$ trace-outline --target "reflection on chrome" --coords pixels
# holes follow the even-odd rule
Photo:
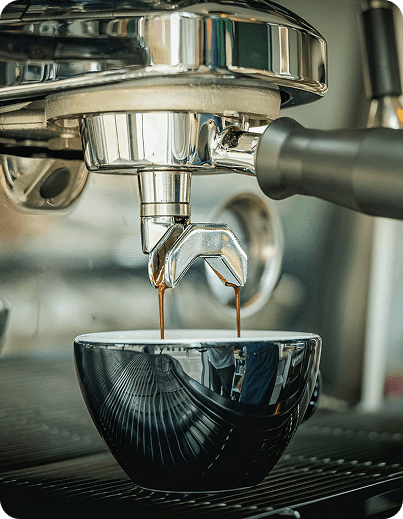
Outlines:
[[[156,266],[162,258],[164,265],[164,281],[167,287],[173,288],[184,275],[198,257],[202,257],[223,283],[233,286],[244,286],[247,276],[247,257],[237,238],[227,225],[209,224],[189,224],[171,245],[168,235],[173,234],[177,228],[181,231],[181,226],[173,226],[172,231],[168,231],[149,255],[149,271],[151,280],[156,279],[155,272],[159,272]]]
[[[87,183],[88,177],[88,172],[83,161],[70,161],[66,164],[63,160],[57,159],[34,157],[16,157],[2,154],[0,161],[3,172],[0,181],[7,197],[22,212],[44,212],[58,210],[67,210],[81,196]]]
[[[108,113],[84,116],[80,118],[80,127],[86,164],[89,171],[105,173],[135,174],[146,169],[151,170],[166,169],[191,171],[196,174],[205,174],[221,172],[234,172],[251,175],[255,173],[254,160],[260,135],[248,132],[250,120],[247,116],[220,117],[207,113],[194,113],[162,110],[146,112],[136,111],[128,113]],[[267,89],[263,95],[267,101],[264,119],[266,124],[279,115],[280,95]],[[229,90],[221,85],[222,95],[240,111],[241,105],[233,101],[235,86]],[[182,87],[185,96],[175,98],[175,108],[186,110],[186,105],[190,100],[187,90]],[[228,111],[224,105],[224,98],[220,102],[210,83],[208,97],[214,98],[221,111]],[[88,101],[85,109],[90,110],[90,104],[103,104],[96,95],[96,103],[92,100],[95,96],[84,96]],[[139,88],[134,88],[127,94],[138,100]],[[147,104],[154,105],[150,100],[152,88],[148,88],[146,96]],[[213,108],[207,101],[205,106],[199,105],[200,111]],[[78,109],[73,95],[67,105],[73,104],[75,109]],[[64,112],[62,102],[58,104],[59,114]],[[194,85],[189,89],[201,93],[199,89]],[[163,105],[174,104],[172,98]],[[236,94],[242,96],[242,91]],[[139,105],[138,101],[132,106]],[[158,96],[164,95],[161,91]]]
[[[326,44],[320,34],[303,20],[291,12],[267,1],[242,2],[239,6],[233,2],[200,3],[195,1],[185,2],[147,2],[125,3],[113,0],[104,9],[96,2],[71,2],[70,7],[46,5],[34,1],[22,12],[11,4],[3,11],[0,23],[0,42],[4,51],[0,62],[2,83],[0,98],[24,97],[27,92],[44,95],[66,89],[118,82],[148,75],[196,74],[215,75],[244,75],[278,83],[286,94],[285,98],[290,104],[307,102],[326,92]]]
[[[276,464],[305,415],[311,414],[312,399],[318,374],[321,340],[317,335],[286,332],[245,332],[245,338],[233,339],[234,331],[170,331],[172,339],[158,340],[158,332],[146,331],[98,333],[79,336],[75,341],[76,366],[83,394],[96,426],[117,460],[132,479],[145,488],[178,491],[212,491],[244,487],[258,484]]]

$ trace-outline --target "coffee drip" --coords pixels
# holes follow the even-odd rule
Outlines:
[[[167,287],[164,281],[164,273],[165,267],[163,266],[159,273],[157,278],[155,280],[155,284],[158,290],[158,300],[159,312],[160,334],[160,338],[163,339],[165,338],[165,330],[164,307],[164,299],[165,291]]]
[[[164,307],[164,298],[166,289],[168,288],[164,281],[164,266],[161,270],[155,281],[155,284],[158,289],[159,322],[160,324],[160,338],[163,339],[165,338],[165,330]],[[224,282],[226,286],[234,288],[235,297],[236,319],[237,337],[241,337],[241,329],[240,306],[240,287],[226,282],[222,276],[219,276]]]
[[[235,298],[236,316],[237,333],[237,337],[241,337],[241,328],[240,307],[240,288],[239,286],[231,285],[226,285],[229,286],[233,286],[235,294]]]
[[[240,307],[240,286],[235,285],[227,282],[226,280],[218,271],[211,267],[212,269],[215,273],[225,285],[226,286],[234,288],[235,296],[236,320],[237,330],[237,337],[240,337],[241,333]]]

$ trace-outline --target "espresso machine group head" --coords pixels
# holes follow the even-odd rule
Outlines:
[[[197,257],[202,257],[226,285],[244,286],[247,273],[247,255],[228,225],[191,223],[190,202],[191,176],[233,172],[256,176],[263,193],[277,200],[296,194],[312,195],[371,215],[403,218],[403,188],[400,175],[403,158],[402,133],[388,128],[327,131],[307,130],[291,119],[280,118],[280,108],[304,104],[320,98],[327,92],[327,42],[314,28],[293,13],[269,1],[131,1],[75,0],[63,5],[53,0],[36,0],[28,5],[19,0],[6,6],[0,21],[0,39],[3,50],[0,65],[0,147],[3,169],[2,182],[7,196],[23,211],[65,210],[78,198],[85,186],[88,173],[138,175],[142,247],[149,256],[149,279],[154,286],[174,287]],[[397,61],[391,2],[371,2],[366,24],[375,97],[384,99],[401,95]],[[268,125],[263,135],[250,131],[260,125]]]
[[[24,2],[12,2],[3,12],[0,22],[0,38],[6,51],[1,57],[0,122],[0,140],[3,157],[3,185],[8,196],[20,209],[27,211],[65,210],[80,196],[89,173],[138,175],[142,246],[149,257],[149,273],[151,284],[173,287],[197,257],[203,257],[225,284],[243,287],[247,273],[247,257],[237,238],[227,225],[191,223],[190,196],[192,175],[232,172],[255,175],[255,153],[261,135],[249,131],[254,126],[269,124],[279,116],[280,108],[310,102],[323,96],[327,89],[326,42],[315,29],[288,10],[266,1],[166,2],[74,1],[65,6],[58,2],[37,0],[25,8]]]

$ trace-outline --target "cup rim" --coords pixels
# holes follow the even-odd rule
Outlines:
[[[167,330],[165,339],[160,339],[160,333],[158,329],[152,330],[134,330],[95,332],[80,335],[76,337],[74,343],[88,346],[107,345],[159,345],[184,344],[188,346],[205,344],[209,343],[222,344],[242,344],[250,342],[291,342],[311,340],[321,340],[320,336],[314,333],[303,332],[281,331],[248,330],[242,331],[241,337],[236,337],[236,330],[199,330],[195,329],[175,330]]]

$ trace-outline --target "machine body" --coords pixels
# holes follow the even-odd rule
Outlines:
[[[17,1],[5,8],[0,23],[0,39],[7,43],[7,51],[2,58],[2,87],[0,91],[0,142],[3,159],[3,186],[10,199],[24,211],[65,210],[80,196],[89,173],[138,175],[143,252],[150,255],[149,272],[152,285],[163,276],[165,285],[172,288],[197,257],[204,257],[224,282],[243,286],[246,279],[246,255],[231,229],[212,224],[191,227],[190,193],[192,175],[231,172],[255,175],[265,194],[276,199],[299,193],[316,196],[372,215],[402,218],[400,170],[403,158],[400,133],[392,130],[361,130],[357,132],[316,132],[280,118],[280,108],[310,102],[323,96],[327,89],[327,60],[325,40],[315,29],[293,13],[267,2],[181,2],[120,4],[117,0],[108,8],[97,2],[73,2],[69,8],[38,0],[24,11]],[[394,45],[393,24],[387,2],[364,13],[369,51],[377,58],[371,61],[371,82],[379,113],[387,113],[401,90],[398,74],[386,72],[397,55]],[[263,137],[250,129],[261,124],[269,125]],[[183,266],[176,268],[179,256]]]

